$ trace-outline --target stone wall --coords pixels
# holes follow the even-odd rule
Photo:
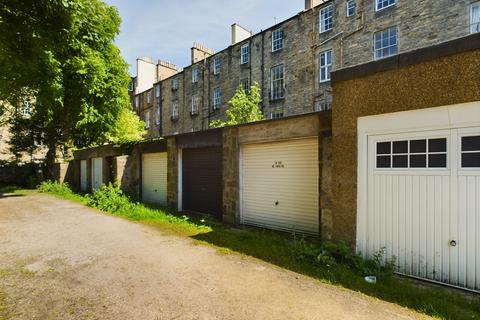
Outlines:
[[[398,0],[395,5],[377,12],[375,8],[375,0],[357,0],[357,13],[349,18],[346,14],[346,0],[327,2],[297,15],[248,38],[188,67],[182,72],[160,82],[162,89],[161,101],[155,101],[153,105],[162,104],[162,125],[160,130],[152,123],[147,137],[176,134],[208,129],[212,120],[225,119],[228,103],[243,79],[248,79],[251,84],[257,82],[262,90],[262,109],[266,119],[272,115],[287,116],[302,114],[323,108],[330,108],[333,100],[332,90],[330,81],[320,83],[319,72],[319,58],[321,53],[327,50],[333,50],[333,71],[369,62],[374,60],[373,41],[374,33],[393,26],[398,28],[398,51],[401,53],[433,45],[456,38],[467,36],[470,32],[470,5],[478,0],[438,0],[412,1]],[[270,100],[270,80],[271,68],[282,64],[285,69],[285,98],[276,100]],[[332,30],[320,33],[319,26],[320,11],[328,5],[334,5],[334,17]],[[276,30],[282,30],[284,34],[284,48],[272,53],[272,33]],[[245,44],[250,44],[250,62],[244,65],[240,65],[240,48]],[[213,91],[216,87],[221,89],[222,103],[220,110],[213,110]],[[190,115],[192,95],[198,99],[199,115]],[[220,57],[221,63],[220,74],[214,75],[213,70],[215,57]],[[171,109],[174,102],[178,105],[179,119],[171,120]],[[191,71],[197,67],[200,71],[199,82],[193,85]],[[175,91],[170,90],[172,78],[178,79],[179,89]],[[154,114],[152,106],[144,103],[141,110],[150,110]]]
[[[331,180],[332,167],[331,156],[331,112],[324,113],[250,124],[237,127],[224,128],[223,133],[223,221],[230,223],[240,223],[240,177],[239,166],[241,145],[253,143],[271,142],[317,136],[319,140],[319,198],[320,206],[319,211],[321,228],[320,232],[323,239],[331,239],[332,204],[331,199],[332,195]]]
[[[120,186],[123,191],[134,199],[140,199],[140,167],[139,169],[140,161],[140,156],[138,152],[138,148],[134,148],[131,155],[124,155],[113,158],[113,173],[112,182],[116,183]]]
[[[167,205],[169,208],[178,209],[178,152],[175,137],[168,137],[167,140],[167,201]]]
[[[353,244],[356,238],[357,184],[357,121],[358,117],[449,105],[480,100],[480,35],[476,35],[460,41],[407,55],[403,55],[391,61],[383,61],[342,71],[338,75],[339,80],[335,82],[334,74],[333,142],[333,199],[334,205],[333,228],[333,239],[343,240]],[[467,47],[477,47],[478,49],[451,54],[453,50],[461,51]],[[432,56],[446,52],[449,54],[432,60]],[[418,61],[414,64],[409,64],[409,61]]]

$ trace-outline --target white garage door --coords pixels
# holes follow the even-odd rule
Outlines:
[[[101,158],[93,158],[92,161],[92,189],[93,191],[98,190],[102,187],[103,181],[103,159]]]
[[[87,189],[87,161],[85,160],[81,160],[80,163],[80,187],[82,192],[85,192]]]
[[[142,198],[144,202],[166,206],[167,198],[167,152],[162,153],[142,154]]]
[[[384,249],[387,259],[394,259],[399,273],[480,291],[480,238],[477,233],[480,228],[480,127],[457,128],[377,135],[373,134],[368,135],[368,148],[367,181],[365,202],[360,200],[359,204],[365,204],[365,210],[359,210],[357,241],[358,249],[369,256]],[[363,186],[360,178],[359,187]]]
[[[244,145],[241,152],[241,195],[242,199],[241,222],[245,224],[285,231],[294,231],[317,235],[319,230],[319,192],[318,185],[319,181],[318,160],[318,139],[313,138],[271,143]]]

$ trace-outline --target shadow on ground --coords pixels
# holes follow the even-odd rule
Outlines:
[[[17,197],[21,197],[25,195],[21,193],[17,193],[20,189],[20,188],[12,186],[0,186],[0,199],[7,198]]]

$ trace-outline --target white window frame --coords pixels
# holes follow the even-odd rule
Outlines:
[[[451,147],[450,136],[446,135],[435,135],[431,136],[416,136],[391,139],[382,140],[377,140],[374,142],[375,154],[374,170],[379,172],[386,171],[446,171],[450,170],[450,161]],[[429,150],[429,140],[436,140],[438,139],[445,139],[446,143],[446,151],[434,152]],[[430,167],[429,158],[432,155],[445,155],[446,159],[446,167]],[[415,153],[411,152],[411,141],[416,141],[419,140],[425,140],[426,144],[425,152],[421,152]],[[393,144],[396,142],[401,142],[406,140],[407,144],[407,152],[403,153],[393,153]],[[411,167],[411,156],[425,156],[425,167]],[[407,156],[407,167],[393,167],[394,156]],[[390,153],[378,154],[378,143],[390,143]],[[378,167],[378,161],[377,157],[383,157],[390,157],[390,167]]]
[[[220,87],[216,87],[218,88],[214,88],[213,93],[213,106],[214,110],[217,110],[221,108],[221,91]]]
[[[470,7],[470,32],[473,33],[471,34],[480,32],[480,2],[474,2]],[[475,7],[477,11],[478,9],[478,21],[474,21],[474,9]]]
[[[374,33],[373,38],[373,40],[374,60],[379,60],[387,58],[393,56],[397,55],[399,52],[399,39],[398,30],[397,26],[394,26]],[[393,45],[389,43],[386,47],[382,47],[378,48],[376,47],[377,39],[377,34],[378,36],[382,35],[387,32],[389,33],[389,39],[391,37],[390,33],[393,29],[394,30],[396,35],[396,37],[395,35],[396,41],[394,45]],[[382,52],[383,50],[393,48],[391,47],[396,47],[396,52],[392,54],[377,56],[377,52]]]
[[[198,67],[194,67],[192,70],[192,83],[198,83],[199,81],[199,71]]]
[[[474,131],[470,132],[464,132],[459,135],[459,146],[458,151],[459,149],[459,156],[458,165],[460,170],[465,171],[477,171],[480,169],[480,165],[479,167],[467,167],[463,166],[463,155],[468,154],[476,154],[480,153],[480,149],[476,150],[472,150],[466,151],[463,150],[463,138],[474,137],[478,137],[480,134]]]
[[[26,98],[23,102],[23,103],[20,110],[20,114],[24,117],[29,117],[30,115],[30,101],[27,99]]]
[[[284,113],[282,112],[270,112],[270,118],[271,120],[276,119],[280,119],[284,117]]]
[[[319,21],[319,27],[320,33],[323,33],[329,31],[333,29],[334,21],[334,8],[332,4],[330,4],[320,10]]]
[[[284,46],[284,42],[283,29],[279,29],[272,31],[272,52],[276,52],[282,50]]]
[[[145,114],[145,128],[148,129],[150,128],[150,111],[146,111]]]
[[[397,1],[398,0],[375,0],[375,11],[377,12],[393,6],[396,5]],[[393,1],[393,3],[388,4],[381,7],[380,6],[386,1]]]
[[[147,103],[150,104],[152,103],[152,92],[150,89],[147,93]]]
[[[250,82],[250,78],[244,78],[240,80],[240,85],[243,90],[247,93],[249,92],[251,87]]]
[[[240,49],[240,64],[243,65],[249,63],[250,53],[250,46],[247,42],[247,44],[242,45]]]
[[[332,49],[330,49],[320,53],[319,58],[319,75],[320,83],[323,83],[331,81],[331,74],[333,63],[333,53]],[[325,77],[322,77],[322,70],[325,70]],[[330,55],[330,63],[328,63],[328,55]]]
[[[221,57],[219,56],[215,56],[214,59],[213,74],[216,75],[220,74],[221,66]]]
[[[191,101],[191,115],[195,115],[198,114],[198,105],[197,96],[195,95],[193,95]]]
[[[134,103],[136,109],[139,109],[139,96],[137,96],[139,95],[135,96]]]
[[[161,112],[160,106],[157,106],[155,110],[155,124],[158,126],[160,123],[160,110]]]
[[[179,83],[177,78],[173,78],[171,84],[172,90],[174,90],[174,91],[179,89]]]
[[[356,15],[357,5],[356,0],[348,0],[346,4],[346,15],[347,17],[351,17]],[[350,11],[353,10],[353,12]]]
[[[273,100],[277,100],[284,99],[285,97],[285,68],[283,64],[282,64],[271,68],[270,73],[270,99]],[[280,92],[279,93],[276,89],[280,88]],[[279,86],[277,88],[277,84],[278,82]],[[281,70],[281,72],[278,71]],[[277,75],[278,72],[278,77]]]
[[[173,102],[172,105],[172,120],[178,119],[179,116],[178,111],[178,104],[175,102]]]
[[[161,95],[161,88],[160,84],[157,84],[155,87],[155,94],[156,98],[159,98]]]

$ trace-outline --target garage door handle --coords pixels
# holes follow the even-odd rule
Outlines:
[[[457,242],[455,240],[451,240],[449,244],[450,244],[451,247],[456,247],[457,246]]]
[[[279,205],[279,201],[276,201],[275,204],[275,206],[278,206]]]
[[[156,192],[157,192],[157,189],[153,190]]]

